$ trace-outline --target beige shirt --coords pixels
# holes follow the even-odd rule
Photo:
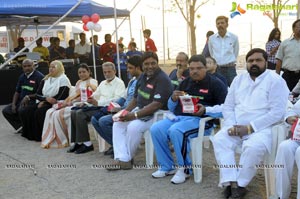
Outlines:
[[[300,40],[297,40],[293,37],[283,41],[280,45],[276,55],[276,59],[278,59],[282,61],[282,69],[285,69],[291,71],[295,71],[300,70]]]
[[[108,106],[111,101],[118,99],[125,96],[125,85],[123,81],[117,77],[115,77],[112,81],[108,82],[105,80],[102,81],[95,91],[92,96],[98,101],[98,106]]]
[[[86,53],[90,53],[91,49],[90,45],[86,43],[83,45],[82,46],[79,42],[77,45],[75,45],[74,53],[76,53],[80,55],[85,55]]]

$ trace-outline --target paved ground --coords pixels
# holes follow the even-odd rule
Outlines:
[[[111,159],[98,152],[97,144],[94,139],[95,151],[85,154],[76,155],[66,153],[66,148],[60,149],[42,149],[39,142],[29,141],[19,135],[14,133],[14,131],[5,120],[1,113],[0,120],[0,199],[13,198],[56,198],[60,199],[69,198],[120,198],[124,199],[139,198],[190,198],[215,199],[222,198],[221,189],[217,187],[218,181],[218,171],[211,166],[215,163],[214,155],[212,149],[204,149],[203,182],[200,184],[195,184],[192,177],[186,183],[179,185],[174,185],[170,183],[170,176],[159,180],[151,178],[151,173],[156,170],[152,169],[137,168],[127,171],[120,171],[112,172],[106,171],[103,167],[110,164]],[[245,199],[260,199],[265,198],[265,190],[263,173],[260,169],[258,173],[248,188],[250,190]],[[143,144],[138,153],[134,163],[137,165],[145,165],[144,149]],[[33,168],[19,168],[24,164]],[[92,168],[94,164],[99,168]],[[4,106],[0,106],[1,111]],[[69,167],[67,168],[57,168],[59,167]]]
[[[108,199],[115,198],[127,199],[138,198],[148,199],[161,198],[170,198],[177,199],[188,198],[195,199],[199,198],[204,199],[222,199],[221,188],[217,187],[219,175],[218,170],[213,168],[215,160],[212,147],[203,150],[203,181],[199,184],[195,184],[192,177],[186,183],[179,185],[174,185],[170,183],[171,176],[163,179],[153,179],[150,174],[156,170],[140,168],[145,164],[144,145],[141,146],[135,159],[136,166],[134,170],[110,172],[104,169],[105,165],[109,165],[112,159],[98,152],[97,142],[93,140],[95,148],[93,152],[78,155],[66,153],[67,148],[59,149],[42,149],[39,142],[29,141],[14,132],[13,128],[7,123],[0,113],[0,199],[4,199],[8,198],[13,199],[25,198],[36,199],[43,198],[47,199],[90,198]],[[245,199],[261,199],[266,198],[263,170],[259,170],[256,176],[248,187],[249,191]],[[294,178],[293,187],[292,199],[296,198],[296,181]],[[163,68],[167,73],[173,68]],[[21,168],[24,164],[31,168]],[[0,106],[1,110],[5,106]]]

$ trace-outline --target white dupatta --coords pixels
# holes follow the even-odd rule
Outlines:
[[[58,94],[60,87],[66,86],[70,88],[71,86],[71,84],[69,80],[65,74],[62,74],[58,77],[50,77],[47,79],[45,81],[42,91],[44,97],[53,97]]]

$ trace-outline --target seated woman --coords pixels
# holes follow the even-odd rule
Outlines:
[[[71,118],[70,120],[71,112],[71,108],[73,107],[73,103],[81,101],[81,88],[91,88],[94,92],[98,85],[98,81],[91,77],[91,72],[87,64],[81,64],[78,70],[78,75],[80,80],[78,80],[75,86],[75,93],[70,93],[69,97],[62,102],[57,104],[52,108],[47,111],[43,129],[41,148],[48,148],[53,147],[60,148],[64,147],[69,146],[69,138],[70,138],[69,134],[71,131],[71,124],[70,126]]]
[[[70,82],[68,78],[64,73],[64,67],[62,62],[56,60],[51,62],[49,68],[49,72],[42,81],[34,98],[37,99],[38,103],[30,109],[28,111],[20,113],[20,117],[23,125],[23,132],[22,136],[28,138],[26,139],[32,140],[41,141],[42,130],[46,112],[54,104],[59,100],[63,100],[68,97],[69,89],[71,86]]]

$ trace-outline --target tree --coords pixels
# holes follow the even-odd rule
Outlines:
[[[8,31],[9,29],[10,37],[12,42],[12,46],[10,46],[10,49],[12,49],[16,47],[17,47],[18,43],[17,40],[20,36],[21,38],[22,33],[26,27],[29,25],[26,25],[21,27],[20,25],[17,25],[13,26],[7,26]]]
[[[188,25],[189,29],[190,38],[191,48],[191,55],[193,55],[197,54],[196,41],[196,29],[195,20],[196,18],[200,18],[200,16],[197,12],[199,8],[208,2],[210,1],[208,0],[172,0],[174,6],[175,6],[179,9],[181,13]]]
[[[283,8],[289,1],[290,0],[283,0],[285,1],[279,0],[272,0],[272,4],[274,7],[275,8],[271,10],[273,11],[264,11],[263,14],[267,16],[268,16],[269,20],[270,18],[274,24],[274,27],[277,28],[278,28],[278,23],[281,12]],[[255,0],[258,4],[263,5],[268,3],[270,1],[260,0]]]

